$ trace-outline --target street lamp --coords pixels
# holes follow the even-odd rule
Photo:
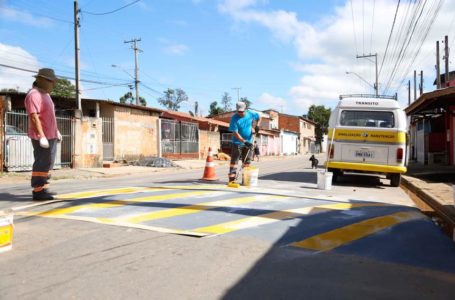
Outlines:
[[[346,71],[346,74],[351,74],[356,76],[361,80],[364,82],[376,91],[377,91],[375,86],[371,84],[362,77],[356,73],[354,72],[352,72]]]
[[[138,90],[137,85],[138,81],[137,78],[132,75],[122,67],[118,65],[114,64],[110,65],[114,68],[118,68],[124,72],[133,79],[136,85],[136,91],[135,89],[136,95],[136,99],[140,98],[139,97],[138,94]],[[137,102],[136,105],[139,105]]]

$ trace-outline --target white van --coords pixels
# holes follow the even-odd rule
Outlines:
[[[343,175],[343,172],[356,172],[386,174],[387,178],[391,180],[391,186],[399,186],[401,181],[401,175],[407,171],[406,164],[406,145],[407,141],[406,132],[407,125],[405,112],[400,107],[398,101],[389,99],[375,98],[345,98],[340,100],[337,106],[332,112],[329,121],[328,144],[328,165],[329,171],[333,172],[333,181],[336,182],[337,177]]]

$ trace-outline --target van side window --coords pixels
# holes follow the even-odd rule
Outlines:
[[[368,127],[393,128],[395,127],[394,113],[390,111],[369,111],[347,110],[342,110],[340,117],[340,126]]]

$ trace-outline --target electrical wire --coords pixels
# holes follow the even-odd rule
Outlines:
[[[394,18],[390,32],[387,43],[383,58],[381,64],[380,69],[378,74],[380,74],[377,76],[380,76],[384,63],[385,59],[386,59],[388,50],[395,26],[397,16],[400,5],[400,0],[398,0],[397,6],[395,12]]]
[[[98,16],[102,15],[106,15],[114,13],[128,7],[142,0],[136,0],[119,8],[115,9],[111,11],[99,13],[90,12],[86,11],[80,11],[83,13],[90,15],[94,15]]]
[[[355,43],[356,55],[358,55],[357,40],[355,26],[355,21],[353,7],[352,0],[350,0],[351,7],[351,11],[353,26],[353,30]]]

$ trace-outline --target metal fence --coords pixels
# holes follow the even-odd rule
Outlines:
[[[15,111],[7,112],[5,115],[5,139],[3,144],[4,154],[4,162],[5,168],[9,171],[20,171],[31,170],[34,161],[33,154],[33,149],[30,138],[27,137],[28,125],[28,116],[24,110],[17,110]],[[57,148],[54,168],[59,168],[63,166],[69,166],[71,163],[74,150],[74,120],[70,117],[56,117],[57,125],[62,135],[62,141],[57,144]]]
[[[197,124],[192,123],[182,122],[171,120],[161,119],[161,145],[163,154],[168,153],[198,153],[198,128]]]
[[[112,118],[103,117],[102,120],[102,131],[103,153],[103,160],[109,161],[113,161],[114,159],[114,119]]]

